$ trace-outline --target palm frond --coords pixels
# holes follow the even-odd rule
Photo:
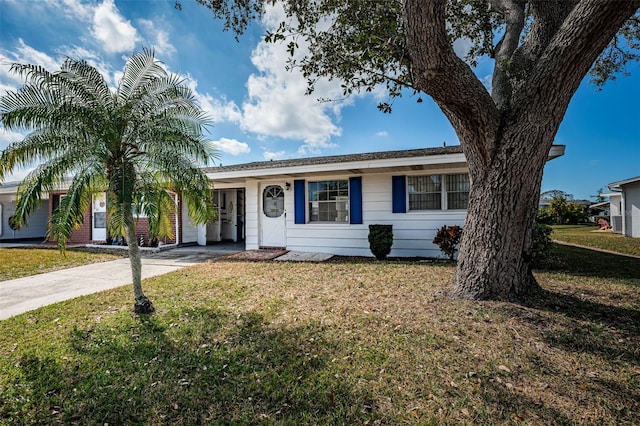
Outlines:
[[[117,92],[117,96],[119,103],[124,104],[131,98],[135,97],[137,92],[144,86],[154,79],[166,77],[167,73],[161,62],[155,59],[154,52],[148,49],[144,49],[142,53],[136,53],[129,58],[125,67],[123,76],[120,82]]]
[[[84,221],[85,213],[88,211],[92,201],[92,196],[95,191],[94,178],[94,173],[89,170],[84,170],[75,176],[65,196],[61,197],[59,205],[52,213],[49,223],[48,238],[53,238],[56,242],[58,247],[61,251],[65,250],[66,244],[74,230],[78,228]]]

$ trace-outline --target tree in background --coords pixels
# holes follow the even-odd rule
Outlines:
[[[640,18],[637,14],[640,0],[574,0],[558,1],[536,0],[411,0],[382,2],[378,0],[282,0],[287,17],[273,33],[267,33],[266,41],[285,41],[292,55],[289,67],[299,67],[308,79],[308,92],[320,78],[342,79],[345,94],[373,90],[385,84],[391,101],[378,105],[382,111],[391,111],[393,98],[409,92],[429,94],[449,119],[458,136],[467,160],[472,184],[455,280],[454,295],[471,299],[522,298],[539,289],[531,270],[533,233],[544,164],[573,94],[589,70],[597,84],[604,84],[615,72],[624,71],[625,63],[638,58]],[[223,1],[197,0],[226,22],[226,28],[240,33],[276,1],[270,0]],[[474,73],[473,67],[481,56],[491,56],[495,62],[490,91]],[[452,43],[460,39],[468,40],[472,45],[464,58],[458,57]],[[300,60],[295,54],[301,40],[309,44],[309,53]]]
[[[575,202],[562,196],[557,196],[552,199],[548,208],[548,211],[553,218],[553,224],[575,224],[587,222],[589,212],[586,208]]]
[[[141,284],[141,258],[135,231],[134,207],[149,218],[151,236],[171,233],[168,214],[177,208],[171,192],[178,191],[188,205],[190,217],[197,223],[207,222],[214,214],[210,182],[197,164],[204,165],[215,153],[203,137],[203,129],[208,120],[182,78],[168,73],[150,50],[135,54],[127,61],[122,78],[116,90],[112,91],[98,70],[84,61],[67,58],[59,71],[53,73],[37,65],[13,63],[11,71],[25,78],[25,85],[17,91],[6,93],[0,100],[0,121],[6,129],[32,129],[22,141],[13,143],[0,154],[0,181],[18,165],[40,164],[19,185],[14,221],[17,228],[26,225],[28,217],[36,208],[41,197],[69,179],[69,189],[51,216],[48,236],[55,239],[62,251],[74,229],[81,224],[94,194],[106,191],[110,235],[126,235],[132,274],[136,313],[150,313],[154,311],[153,303],[144,295]]]

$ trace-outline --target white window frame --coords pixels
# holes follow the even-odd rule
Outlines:
[[[449,208],[448,203],[448,193],[460,193],[466,191],[449,191],[447,179],[448,176],[464,174],[468,176],[469,172],[460,172],[456,173],[438,173],[414,175],[408,175],[406,188],[407,194],[407,212],[427,212],[450,211],[465,211],[469,208]],[[410,190],[411,186],[409,182],[410,178],[424,177],[428,177],[430,176],[439,176],[441,189],[440,194],[440,203],[441,205],[439,209],[411,209],[410,197],[412,193]]]
[[[306,193],[305,195],[307,204],[307,223],[312,224],[350,224],[350,187],[348,178],[330,178],[314,181],[306,181]],[[337,195],[338,199],[332,200],[311,200],[311,185],[323,183],[324,182],[346,182],[346,195]],[[320,204],[328,204],[333,203],[337,205],[342,203],[346,209],[339,211],[336,207],[336,214],[337,216],[335,221],[313,220],[313,207],[312,203],[318,203],[318,209]],[[339,212],[344,212],[344,218],[341,220],[336,220],[341,217]],[[341,191],[338,188],[338,193]]]

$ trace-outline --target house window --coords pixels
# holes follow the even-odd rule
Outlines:
[[[308,182],[308,189],[309,222],[332,222],[349,223],[349,187],[348,180],[330,180],[332,181]]]
[[[470,188],[470,181],[469,176],[466,172],[461,174],[446,175],[447,209],[467,209],[468,205],[469,192]]]
[[[440,210],[442,207],[442,184],[440,175],[431,175],[429,176],[409,176],[408,179],[409,205],[409,210]]]
[[[466,209],[468,206],[468,200],[470,185],[469,175],[465,173],[460,174],[442,175],[408,176],[407,181],[409,201],[409,210],[445,210]]]

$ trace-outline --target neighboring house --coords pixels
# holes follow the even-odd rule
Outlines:
[[[617,232],[629,237],[640,238],[640,176],[628,179],[609,184],[608,186],[612,193],[606,194],[609,198],[609,208],[611,220],[611,224],[613,232]]]
[[[247,163],[228,166],[205,168],[205,172],[214,184],[213,198],[218,210],[217,218],[209,223],[196,226],[189,221],[186,204],[176,195],[176,243],[205,245],[225,241],[245,241],[245,249],[273,248],[344,255],[371,256],[368,240],[368,224],[393,224],[394,243],[390,255],[401,257],[437,257],[442,254],[432,241],[437,230],[444,225],[463,225],[466,215],[470,182],[466,160],[461,146],[444,147]],[[103,198],[96,198],[81,228],[74,232],[72,243],[103,241],[106,237],[104,223],[106,211]],[[564,155],[564,145],[554,145],[549,154],[549,160]],[[51,193],[48,211],[52,209],[65,191]],[[142,217],[138,234],[146,233]]]
[[[15,213],[16,201],[16,195],[19,183],[17,182],[11,182],[0,186],[0,241],[11,241],[25,239],[44,240],[47,232],[48,208],[48,199],[42,200],[40,205],[28,220],[27,225],[18,230],[11,229],[9,222],[10,217]]]
[[[68,241],[68,244],[102,244],[107,242],[111,243],[115,236],[108,235],[107,228],[107,202],[105,193],[98,193],[93,196],[91,207],[85,213],[83,222],[78,229],[74,229]],[[136,221],[136,234],[143,246],[148,246],[150,242],[148,234],[149,225],[147,217],[135,215]],[[165,238],[161,239],[162,244],[175,244],[180,241],[181,219],[181,214],[170,214],[171,221],[174,225],[172,231],[174,238]],[[49,196],[48,211],[49,217],[66,193],[65,189],[61,189],[56,191],[52,191]],[[180,205],[180,198],[177,194],[173,194],[176,201],[176,206]]]
[[[440,252],[431,240],[442,225],[464,225],[470,185],[467,162],[460,146],[443,148],[433,148],[260,162],[204,169],[216,189],[214,196],[220,209],[219,221],[196,227],[190,224],[183,224],[183,239],[188,233],[199,244],[228,239],[235,240],[245,239],[247,249],[257,249],[263,247],[283,247],[290,250],[348,255],[371,256],[368,240],[368,224],[393,224],[394,242],[390,256],[439,256]],[[548,159],[564,155],[564,146],[553,146]]]
[[[28,225],[17,231],[12,230],[9,225],[9,218],[14,214],[16,195],[19,183],[8,183],[0,187],[0,241],[6,241],[30,239],[40,239],[44,241],[46,237],[49,219],[53,210],[55,209],[66,192],[64,185],[59,189],[46,194],[40,205],[27,221]],[[107,223],[106,195],[102,193],[94,196],[90,209],[85,212],[83,223],[76,229],[74,229],[67,244],[104,244],[108,239],[106,223]],[[174,239],[165,238],[160,241],[164,244],[174,244],[180,240],[182,210],[176,214],[169,215],[174,225],[173,229]],[[148,221],[146,217],[138,217],[136,224],[136,235],[142,238],[144,245],[149,245],[148,228]],[[175,193],[176,205],[180,205],[180,197]]]

